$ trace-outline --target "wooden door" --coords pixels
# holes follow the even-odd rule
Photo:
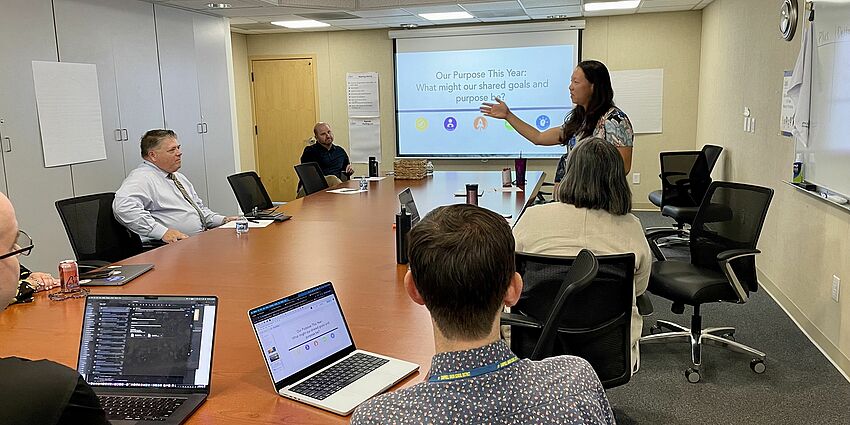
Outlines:
[[[288,201],[295,198],[298,180],[293,167],[300,162],[300,157],[307,139],[312,136],[312,129],[317,120],[317,112],[315,94],[315,60],[311,58],[296,58],[290,59],[252,60],[252,89],[254,104],[255,141],[257,170],[272,200],[277,201]]]

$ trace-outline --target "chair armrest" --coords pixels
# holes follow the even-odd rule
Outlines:
[[[652,228],[648,228],[645,233],[650,249],[657,261],[665,261],[666,259],[663,253],[657,245],[656,240],[662,237],[678,235],[680,230],[671,228],[661,228],[656,227]]]
[[[761,251],[757,249],[734,249],[723,251],[717,254],[717,259],[720,267],[731,284],[739,299],[740,304],[748,301],[748,291],[744,289],[744,288],[733,269],[730,261],[749,256],[754,256],[760,253]]]
[[[500,322],[501,325],[507,325],[516,326],[539,329],[543,326],[541,322],[528,316],[522,314],[510,313],[505,313],[501,313]]]
[[[721,262],[725,262],[733,260],[742,257],[755,255],[761,253],[761,251],[757,249],[734,249],[720,252],[717,256],[717,260]]]

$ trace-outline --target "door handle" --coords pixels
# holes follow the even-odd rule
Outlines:
[[[205,121],[203,124],[202,122],[203,129],[203,133],[207,133],[208,131],[207,123]]]
[[[128,130],[126,129],[122,129],[123,140],[126,141],[130,140],[129,139]]]
[[[121,129],[115,129],[114,131],[114,135],[115,141],[122,141],[122,133]]]
[[[12,151],[11,139],[8,137],[3,137],[2,140],[2,146],[3,152],[7,152],[7,153]]]
[[[197,132],[199,133],[203,133],[203,123],[198,123],[197,126]]]

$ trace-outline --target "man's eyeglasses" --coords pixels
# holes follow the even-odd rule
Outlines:
[[[21,255],[28,256],[32,250],[34,246],[32,238],[28,234],[22,230],[19,230],[16,241],[12,251],[6,254],[0,255],[0,259],[5,259],[14,256]]]

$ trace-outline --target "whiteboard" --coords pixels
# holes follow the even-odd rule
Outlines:
[[[50,167],[106,159],[101,110],[96,68],[94,64],[32,61],[33,76],[45,167]]]
[[[614,92],[614,104],[628,116],[633,128],[634,133],[662,133],[663,81],[663,69],[642,69],[636,70],[610,71],[612,85]]]
[[[797,152],[803,154],[805,180],[844,195],[850,195],[850,3],[839,3],[821,0],[815,2],[814,45],[812,52],[812,75],[808,146],[797,142]]]

